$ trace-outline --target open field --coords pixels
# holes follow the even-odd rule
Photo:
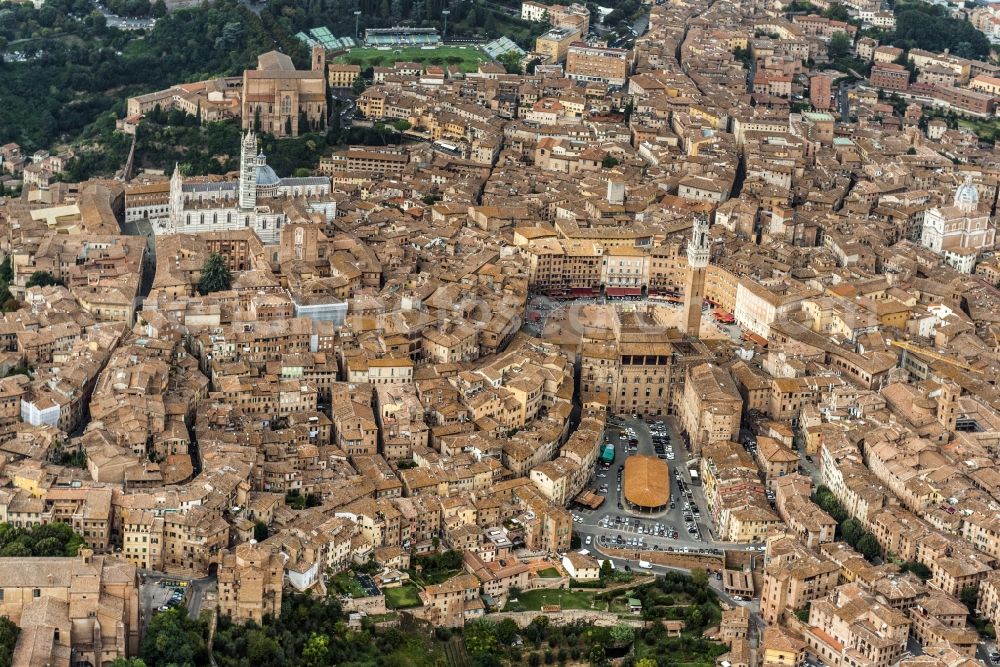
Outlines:
[[[560,605],[562,609],[594,609],[595,592],[587,590],[548,589],[537,589],[535,590],[521,592],[518,596],[518,602],[513,604],[508,603],[504,611],[537,611],[544,605]],[[597,608],[601,610],[606,609],[606,603],[597,603]]]
[[[473,45],[463,46],[445,46],[432,47],[406,47],[381,49],[368,47],[355,48],[336,58],[334,62],[360,65],[364,69],[377,66],[390,66],[397,61],[417,62],[444,66],[456,64],[465,72],[472,72],[477,70],[479,63],[490,60],[485,53]]]
[[[982,141],[993,142],[1000,138],[1000,122],[996,119],[983,119],[961,118],[957,120],[959,127],[973,130]]]
[[[386,599],[387,606],[396,609],[407,608],[421,606],[421,602],[419,596],[417,587],[412,584],[407,584],[400,587],[382,589]]]

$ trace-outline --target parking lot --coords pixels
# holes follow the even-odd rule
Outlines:
[[[702,516],[687,476],[683,441],[665,419],[652,416],[648,422],[630,417],[610,417],[603,441],[615,446],[615,460],[597,466],[592,488],[608,498],[598,510],[574,509],[573,513],[578,532],[593,531],[599,542],[618,544],[633,542],[634,547],[643,544],[657,545],[661,547],[674,546],[671,542],[698,547],[702,537],[698,523]],[[655,456],[665,461],[670,469],[670,503],[667,509],[657,514],[635,512],[626,506],[622,494],[622,481],[624,464],[628,457],[637,454]]]
[[[606,464],[598,463],[590,488],[607,498],[601,506],[593,510],[577,506],[571,508],[575,532],[580,534],[582,546],[595,546],[601,549],[644,549],[698,553],[716,553],[726,549],[760,550],[762,546],[725,543],[715,540],[711,530],[711,520],[700,486],[692,482],[687,460],[688,454],[684,439],[677,433],[669,418],[649,417],[647,421],[629,416],[609,418],[604,440],[616,446],[614,459]],[[637,454],[658,456],[669,465],[670,501],[667,509],[656,514],[632,511],[622,499],[623,466],[628,457]]]
[[[189,584],[186,580],[182,580],[156,573],[149,573],[144,576],[140,589],[140,608],[142,624],[144,628],[154,615],[172,608],[185,606]]]
[[[357,576],[357,580],[368,596],[375,596],[380,594],[380,591],[374,582],[371,576],[360,572]]]

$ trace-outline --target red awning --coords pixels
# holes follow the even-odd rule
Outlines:
[[[605,295],[609,297],[638,296],[642,294],[642,288],[621,288],[609,287],[605,289]]]
[[[572,288],[570,293],[574,296],[580,297],[593,296],[593,288]]]

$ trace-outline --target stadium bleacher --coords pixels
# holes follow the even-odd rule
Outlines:
[[[503,55],[510,52],[514,52],[520,57],[525,56],[525,51],[507,37],[503,36],[482,46],[483,51],[493,59],[498,59]]]
[[[311,47],[317,44],[321,44],[325,50],[332,51],[348,50],[358,46],[358,42],[353,38],[348,36],[342,37],[334,37],[327,27],[320,26],[309,30],[310,33],[300,32],[295,35],[296,39]]]
[[[311,48],[312,47],[317,44],[317,41],[304,32],[298,32],[295,36],[298,40],[304,43]]]
[[[317,27],[310,30],[310,33],[324,48],[329,50],[334,48],[336,39],[330,32],[328,28],[324,27]]]
[[[431,46],[440,44],[441,40],[435,28],[418,28],[394,27],[392,28],[374,28],[365,30],[365,45],[375,47],[412,46]]]

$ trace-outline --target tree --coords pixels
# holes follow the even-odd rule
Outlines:
[[[841,525],[841,530],[844,540],[851,546],[856,548],[859,541],[864,534],[864,529],[858,521],[852,518],[851,518],[844,521]]]
[[[606,559],[601,563],[600,574],[600,578],[606,581],[613,576],[613,568],[610,559]]]
[[[198,285],[199,294],[206,295],[213,292],[230,290],[231,286],[231,275],[230,271],[221,255],[217,253],[212,253],[202,266],[201,275]]]
[[[10,256],[7,256],[0,265],[0,280],[9,285],[9,283],[13,281],[13,273],[11,260]]]
[[[837,3],[832,3],[829,8],[824,11],[822,15],[826,18],[843,22],[848,22],[851,18],[849,11],[843,4]]]
[[[275,640],[260,630],[250,632],[247,642],[247,657],[251,664],[260,665],[277,665],[281,664],[283,654],[281,648]]]
[[[167,666],[188,667],[207,663],[208,659],[204,636],[204,629],[201,623],[188,618],[185,610],[176,608],[155,615],[150,622],[140,645],[140,656],[149,667],[163,667]]]
[[[254,525],[254,538],[258,543],[268,538],[269,530],[268,526],[265,522],[261,521],[257,521]]]
[[[496,648],[497,640],[496,626],[490,621],[483,619],[479,619],[466,625],[463,632],[465,646],[469,653],[473,655],[490,653]]]
[[[608,661],[605,648],[598,644],[592,647],[589,656],[589,661],[592,667],[605,667],[608,665]]]
[[[411,124],[407,120],[403,119],[398,119],[391,124],[397,131],[401,132],[405,132],[411,128]]]
[[[959,597],[960,601],[969,609],[970,613],[974,613],[976,606],[978,594],[978,587],[970,586],[962,588]]]
[[[930,579],[932,575],[931,571],[925,564],[915,561],[901,563],[900,567],[903,572],[907,571],[911,572],[923,581],[926,581]]]
[[[523,74],[524,72],[523,66],[521,60],[521,55],[516,51],[508,51],[500,56],[498,59],[499,63],[504,67],[508,74]]]
[[[953,18],[948,16],[944,8],[922,3],[907,3],[904,9],[897,8],[896,27],[891,37],[891,43],[895,46],[906,49],[917,47],[931,51],[939,52],[948,49],[958,57],[985,59],[990,54],[990,45],[985,35],[963,18]]]
[[[69,525],[59,522],[41,525],[25,529],[18,528],[5,524],[0,524],[0,555],[11,557],[63,556],[76,556],[79,550],[84,544],[83,540]]]
[[[32,273],[26,284],[27,288],[38,286],[43,287],[57,285],[64,285],[63,281],[56,278],[49,272],[40,270]]]
[[[20,630],[10,619],[4,616],[0,618],[0,667],[11,667],[13,652]]]
[[[635,663],[635,667],[658,667],[658,663],[655,659],[646,657],[639,660]]]
[[[634,629],[630,626],[623,623],[619,623],[612,627],[610,633],[612,640],[619,645],[631,644],[634,639]]]
[[[57,557],[65,555],[63,545],[57,537],[47,537],[36,542],[32,550],[34,555],[40,557]]]
[[[708,585],[708,575],[706,570],[701,568],[697,568],[692,570],[691,571],[691,581],[700,589],[705,589]]]
[[[130,658],[118,657],[111,663],[111,667],[146,667],[146,663],[142,659],[137,657]]]
[[[496,637],[501,646],[507,647],[511,645],[517,635],[519,629],[517,623],[512,618],[504,618],[496,627]]]
[[[492,653],[482,653],[472,656],[471,661],[472,667],[503,667],[503,666],[498,657]]]
[[[606,169],[611,169],[619,164],[619,160],[613,156],[607,154],[602,161],[602,167]]]
[[[850,38],[846,32],[837,32],[832,37],[828,47],[828,55],[833,60],[837,60],[848,57],[850,54],[852,44]]]
[[[17,557],[21,558],[30,557],[34,555],[30,547],[21,541],[17,541],[9,544],[0,549],[0,556],[5,557]]]
[[[881,548],[876,538],[872,535],[866,532],[858,541],[856,547],[857,549],[867,560],[872,561],[881,554]]]

